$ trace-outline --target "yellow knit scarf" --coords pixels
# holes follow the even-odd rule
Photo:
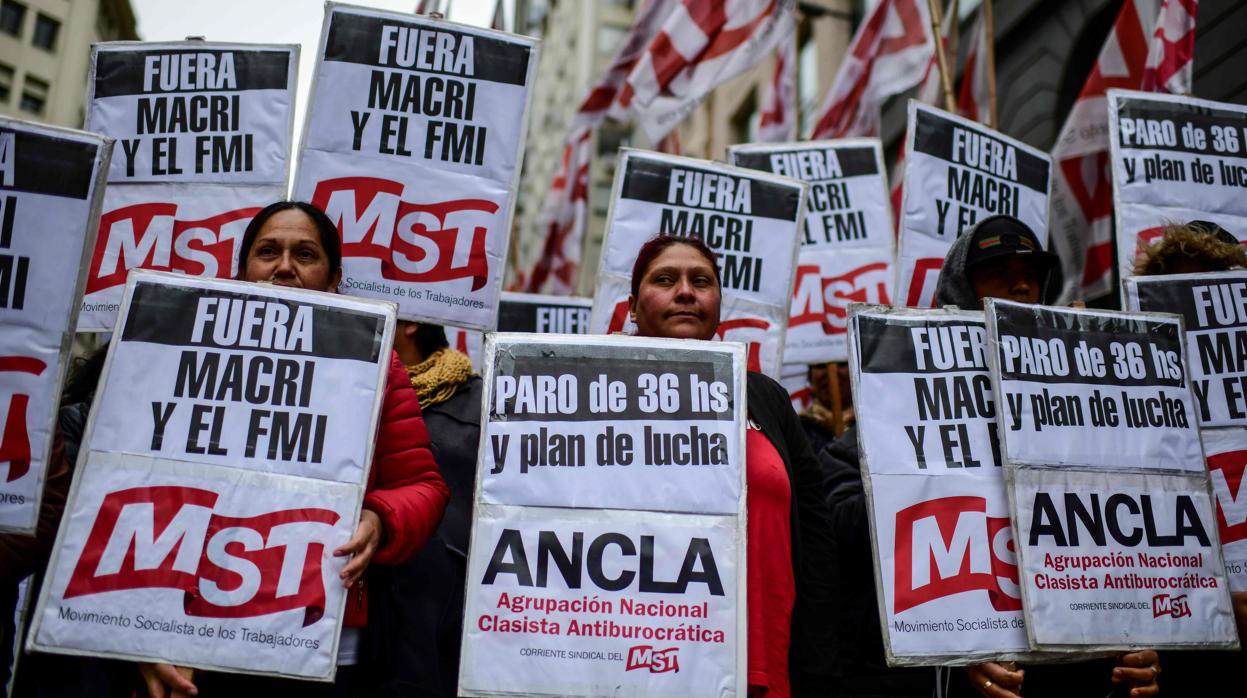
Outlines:
[[[410,381],[422,407],[428,407],[448,400],[468,379],[472,374],[472,367],[469,359],[464,353],[445,347],[436,351],[424,361],[415,365],[406,366]]]

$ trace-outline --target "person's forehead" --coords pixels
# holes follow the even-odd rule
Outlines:
[[[711,267],[710,262],[694,247],[682,244],[675,244],[666,248],[656,257],[651,265],[651,269],[659,267],[674,267],[703,266],[707,269]]]
[[[970,270],[971,273],[981,273],[1007,271],[1014,273],[1020,273],[1033,271],[1038,272],[1041,268],[1034,255],[1026,254],[1011,254],[991,258],[974,265]]]
[[[302,220],[293,217],[282,220],[277,220],[278,214],[265,221],[257,235],[257,239],[273,238],[290,239],[295,242],[309,241],[320,244],[319,234],[313,222],[306,215],[302,215]]]

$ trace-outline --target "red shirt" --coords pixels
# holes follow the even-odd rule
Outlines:
[[[768,698],[787,698],[790,694],[788,667],[791,619],[795,596],[791,543],[791,484],[784,464],[778,452],[762,432],[753,427],[750,419],[746,445],[747,508],[748,660],[748,683],[751,691],[757,687],[764,688]]]

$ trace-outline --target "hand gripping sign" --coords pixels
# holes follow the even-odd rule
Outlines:
[[[855,304],[849,308],[849,350],[863,462],[863,485],[868,498],[883,635],[889,665],[963,664],[974,661],[1018,659],[1028,651],[1008,502],[1000,462],[993,396],[987,366],[986,332],[981,312],[910,310]]]
[[[298,46],[189,42],[113,42],[93,46],[88,84],[86,129],[116,138],[119,146],[108,172],[108,187],[79,316],[80,330],[105,331],[113,329],[127,272],[136,268],[169,271],[211,278],[234,278],[237,246],[249,221],[263,206],[286,197],[298,56]]]
[[[397,302],[402,319],[451,324],[482,331],[493,328],[515,201],[537,55],[536,40],[408,14],[383,12],[327,2],[319,55],[294,190],[296,197],[316,204],[337,224],[343,240],[343,293]]]
[[[53,437],[58,393],[76,321],[74,307],[82,289],[84,264],[98,220],[112,140],[95,135],[0,118],[0,531],[33,532],[36,525]]]
[[[309,291],[139,271],[128,280],[119,328],[112,342],[52,560],[34,616],[29,647],[43,651],[163,662],[209,669],[332,680],[346,594],[337,576],[346,562],[331,552],[347,541],[358,523],[392,339],[393,305]]]
[[[463,695],[694,696],[744,696],[746,683],[744,485],[744,349],[739,344],[653,339],[491,333],[486,340],[485,392],[459,688]]]
[[[1011,215],[1025,223],[1046,247],[1051,167],[1051,157],[995,130],[910,99],[902,210],[896,214],[900,217],[900,251],[895,304],[910,307],[933,307],[936,283],[948,248],[980,219],[999,214]]]
[[[1032,648],[1044,650],[1126,650],[1134,648],[1234,648],[1238,643],[1210,489],[1189,382],[1180,316],[1055,308],[988,299],[985,303],[993,388],[1000,407],[997,418],[1010,496],[1027,632]]]
[[[849,302],[890,304],[893,277],[894,237],[879,139],[848,139],[807,143],[737,145],[728,148],[732,164],[798,178],[810,185],[784,351],[786,363],[805,364],[847,360],[845,337]]]
[[[720,340],[745,342],[749,353],[749,369],[779,377],[792,290],[808,185],[794,179],[696,159],[622,148],[614,183],[593,306],[591,325],[599,333],[631,332],[634,328],[628,315],[631,271],[641,246],[657,234],[700,238],[717,255],[722,282],[721,320],[717,333]]]
[[[1247,156],[1247,107],[1175,95],[1136,92],[1110,89],[1107,100],[1118,272],[1123,279],[1132,274],[1137,255],[1163,235],[1163,226],[1201,220],[1216,223],[1242,240],[1247,240]]]
[[[1247,271],[1137,277],[1124,279],[1127,307],[1134,311],[1175,313],[1183,316],[1191,373],[1191,383],[1196,401],[1196,419],[1202,427],[1247,426]]]

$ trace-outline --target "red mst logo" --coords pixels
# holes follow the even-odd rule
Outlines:
[[[486,233],[500,205],[487,199],[462,199],[420,203],[403,200],[404,184],[390,180],[366,177],[347,177],[322,181],[315,188],[311,203],[321,208],[338,227],[342,236],[344,257],[370,257],[380,261],[382,278],[407,282],[437,282],[471,277],[474,291],[483,287],[488,279],[489,267],[486,252]]]
[[[677,646],[661,650],[657,650],[648,644],[629,648],[625,671],[642,670],[647,670],[651,673],[679,672],[678,651]]]
[[[986,590],[993,608],[998,611],[1016,611],[1022,608],[1015,551],[1008,517],[988,517],[986,498],[957,495],[919,503],[896,512],[896,529],[894,587],[895,609],[897,613],[936,599],[974,590]]]
[[[128,489],[110,493],[104,499],[64,594],[65,599],[112,591],[151,588],[177,589],[184,592],[183,609],[190,616],[232,618],[257,616],[303,608],[305,627],[323,617],[326,600],[321,564],[329,534],[340,517],[332,510],[309,508],[284,510],[248,517],[226,516],[213,511],[219,496],[214,491],[174,486],[158,486]]]

